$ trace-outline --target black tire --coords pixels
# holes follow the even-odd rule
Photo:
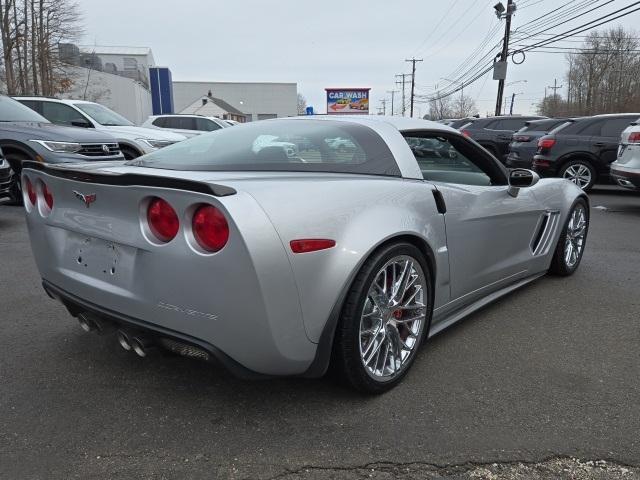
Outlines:
[[[560,236],[555,250],[553,255],[549,273],[560,276],[568,276],[573,274],[577,269],[581,261],[585,249],[588,232],[590,215],[589,214],[589,208],[587,203],[584,198],[579,198],[573,205],[570,211]],[[569,264],[566,258],[566,252],[567,238],[569,234],[569,225],[572,219],[573,214],[578,209],[583,209],[586,222],[581,247],[577,256],[575,263]]]
[[[138,151],[131,147],[122,145],[121,144],[120,149],[125,159],[126,160],[130,160],[138,157],[141,155]]]
[[[574,159],[576,160],[571,160],[562,165],[559,171],[559,176],[562,178],[566,178],[575,183],[585,192],[589,191],[594,185],[597,179],[597,173],[591,162],[585,159]],[[590,180],[583,186],[578,180],[574,180],[566,177],[568,169],[576,170],[574,169],[579,169],[582,167],[586,168],[589,172],[589,176]]]
[[[430,270],[422,252],[412,244],[404,242],[386,245],[374,253],[362,266],[348,292],[337,329],[333,349],[332,367],[349,385],[362,392],[377,394],[387,391],[396,386],[404,377],[414,361],[420,346],[426,337],[432,312],[432,290]],[[425,290],[423,296],[426,307],[426,316],[418,327],[420,333],[415,336],[415,342],[408,356],[397,372],[387,379],[374,378],[366,369],[361,353],[360,338],[360,325],[363,310],[368,297],[369,289],[383,267],[392,259],[401,255],[409,257],[420,266],[423,274]],[[386,353],[383,364],[386,360]]]
[[[13,153],[5,154],[6,159],[11,166],[14,173],[10,189],[9,198],[9,205],[23,205],[23,198],[20,181],[21,169],[20,167],[23,161],[32,160],[25,156],[20,156]]]
[[[9,193],[9,197],[8,205],[14,205],[19,206],[23,205],[23,199],[20,181],[20,177],[18,175],[14,175],[13,180],[10,187]]]

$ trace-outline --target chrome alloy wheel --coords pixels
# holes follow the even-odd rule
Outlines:
[[[590,169],[583,164],[577,164],[569,166],[565,171],[562,177],[569,180],[583,189],[590,184],[592,179],[592,175]]]
[[[426,321],[428,296],[425,275],[418,261],[408,255],[400,255],[389,260],[377,273],[368,291],[361,315],[359,334],[361,359],[368,374],[376,380],[390,380],[400,372],[416,348]]]
[[[587,218],[585,208],[581,205],[577,205],[572,212],[567,228],[564,250],[564,256],[565,264],[570,268],[574,267],[580,258],[580,256],[584,247],[584,242],[587,230]]]

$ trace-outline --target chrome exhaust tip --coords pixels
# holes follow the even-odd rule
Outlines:
[[[78,314],[77,318],[80,326],[84,331],[89,332],[95,332],[100,335],[104,335],[110,333],[114,331],[116,327],[113,323],[107,320],[101,318],[88,312],[85,312]]]
[[[126,351],[131,351],[132,347],[131,340],[126,332],[120,330],[117,332],[117,336],[118,344]]]
[[[89,332],[97,330],[97,326],[95,322],[90,317],[85,314],[79,314],[77,318],[80,326],[85,332]]]
[[[623,179],[619,179],[617,180],[619,185],[625,187],[632,187],[634,186],[633,183],[627,180]]]
[[[147,356],[148,350],[154,346],[154,343],[151,338],[142,336],[137,336],[130,339],[130,344],[134,351],[139,357],[143,358]]]

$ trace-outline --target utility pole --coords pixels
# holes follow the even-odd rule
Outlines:
[[[391,94],[391,116],[393,116],[395,111],[394,108],[394,99],[395,93],[399,92],[396,90],[393,90],[385,92]]]
[[[513,115],[514,100],[515,100],[516,92],[512,93],[510,108],[510,111],[509,115]]]
[[[515,5],[513,0],[508,0],[505,16],[506,20],[505,27],[505,31],[503,41],[503,47],[500,56],[500,62],[507,62],[512,15],[515,10]],[[499,81],[498,88],[495,111],[495,115],[500,115],[503,99],[505,83],[505,79],[500,79]],[[504,9],[503,5],[501,9]],[[506,69],[505,71],[505,77],[506,75]]]
[[[553,115],[557,115],[557,109],[558,103],[557,90],[563,88],[563,86],[557,86],[557,79],[554,78],[554,87],[550,86],[546,87],[549,88],[553,90],[553,100],[554,108]]]
[[[382,109],[383,115],[386,115],[386,105],[387,99],[385,98],[386,99],[381,99],[380,101],[382,104]]]
[[[403,79],[400,81],[396,81],[396,85],[402,85],[402,116],[405,116],[406,109],[405,90],[406,77],[410,76],[412,74],[397,74],[396,77],[400,77]]]
[[[414,57],[411,59],[407,59],[404,61],[412,63],[411,86],[410,109],[410,117],[413,118],[414,107],[415,85],[416,62],[422,62],[424,59],[417,59]]]

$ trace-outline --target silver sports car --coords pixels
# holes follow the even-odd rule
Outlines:
[[[397,384],[409,370],[423,341],[491,301],[548,273],[571,275],[578,267],[584,250],[589,222],[589,203],[583,191],[565,179],[540,179],[533,171],[518,169],[509,172],[482,147],[447,126],[422,120],[391,117],[302,117],[255,122],[199,136],[128,162],[46,165],[30,162],[23,170],[24,201],[33,252],[47,293],[64,304],[85,330],[116,333],[121,346],[143,357],[152,347],[163,347],[188,356],[214,359],[238,374],[248,376],[322,376],[332,363],[356,389],[379,393]],[[299,146],[293,158],[281,144]],[[337,138],[353,146],[340,150]]]

